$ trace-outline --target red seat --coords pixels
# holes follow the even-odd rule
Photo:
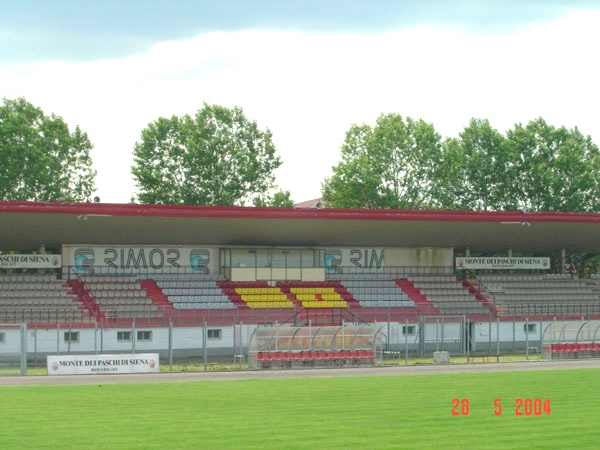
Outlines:
[[[273,360],[273,354],[270,352],[264,352],[263,355],[263,360],[265,361],[269,361]]]
[[[595,344],[591,342],[587,344],[588,348],[589,353],[590,352],[594,352],[595,350]]]
[[[353,359],[352,358],[352,351],[350,350],[342,350],[342,357],[347,360]]]

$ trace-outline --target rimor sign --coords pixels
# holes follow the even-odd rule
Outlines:
[[[159,371],[159,356],[156,352],[149,354],[129,354],[107,355],[59,355],[47,356],[47,367],[48,375],[98,374],[150,373]]]
[[[341,272],[344,266],[360,269],[373,270],[381,270],[385,265],[385,249],[381,248],[367,248],[363,249],[355,248],[343,248],[339,249],[325,249],[325,269],[329,272]]]
[[[550,258],[546,257],[456,257],[456,268],[461,269],[537,269],[546,270],[550,268]]]
[[[97,269],[106,269],[116,273],[133,271],[156,272],[177,272],[181,270],[190,270],[194,272],[205,274],[212,273],[215,263],[213,249],[188,247],[138,247],[116,246],[105,247],[97,246],[84,246],[69,245],[63,247],[63,256],[68,265],[73,266],[79,273],[92,273]]]
[[[43,255],[11,254],[0,254],[0,268],[30,268],[34,269],[51,268],[61,268],[61,255]]]

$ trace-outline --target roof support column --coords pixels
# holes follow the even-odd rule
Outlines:
[[[463,268],[462,273],[462,278],[463,280],[467,280],[467,270]],[[465,247],[465,257],[470,257],[470,247]]]
[[[46,251],[45,244],[41,243],[43,244],[40,244],[39,253],[40,255],[44,255]],[[41,274],[45,273],[45,269],[38,269],[37,272]]]
[[[565,248],[561,248],[561,264],[560,273],[562,274],[566,273],[566,263],[567,265],[566,256],[566,250]]]

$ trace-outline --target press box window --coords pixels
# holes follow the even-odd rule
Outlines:
[[[405,336],[414,336],[416,332],[416,327],[414,326],[402,326],[402,335]]]
[[[117,334],[117,341],[120,342],[130,342],[131,340],[131,332],[129,331],[118,331]]]
[[[221,329],[208,329],[207,332],[207,338],[210,339],[221,339]]]
[[[67,343],[78,343],[79,341],[79,332],[65,332],[64,335],[64,342]]]
[[[152,339],[152,331],[137,331],[137,340],[140,341],[151,341]]]
[[[536,324],[524,324],[524,332],[528,334],[535,334],[536,332]]]
[[[4,332],[0,332],[0,344],[5,343],[5,334]]]

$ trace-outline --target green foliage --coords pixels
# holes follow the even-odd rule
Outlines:
[[[293,207],[294,203],[291,197],[291,193],[288,189],[287,191],[280,191],[276,192],[271,196],[258,196],[254,198],[253,202],[255,207]]]
[[[410,208],[421,207],[432,202],[433,183],[432,172],[441,155],[439,134],[435,132],[433,125],[409,117],[405,119],[397,113],[379,116],[374,129],[367,125],[353,125],[347,133],[341,148],[342,161],[332,168],[334,174],[324,181],[322,187],[323,198],[331,207],[360,208]]]
[[[135,144],[132,173],[139,189],[137,197],[141,203],[216,205],[243,205],[253,202],[255,198],[262,199],[274,186],[274,170],[282,165],[272,141],[270,130],[259,130],[258,125],[245,117],[241,108],[230,109],[216,105],[205,104],[194,116],[186,115],[181,117],[161,118],[150,124],[142,131],[141,140]]]
[[[380,208],[380,190],[381,178],[377,176],[376,170],[370,166],[370,157],[369,153],[373,136],[373,131],[369,125],[353,125],[347,133],[341,148],[341,156],[342,160],[338,165],[333,167],[333,176],[326,179],[322,186],[322,192],[323,198],[330,207],[361,208]]]
[[[515,170],[514,191],[519,195],[515,200],[516,206],[526,208],[531,211],[600,211],[600,155],[598,147],[594,144],[589,136],[585,136],[576,128],[571,130],[564,127],[556,128],[546,123],[541,117],[524,126],[518,124],[506,134],[509,150],[514,157]]]
[[[600,211],[600,160],[598,148],[589,136],[584,137],[578,129],[556,128],[546,123],[541,117],[524,125],[518,124],[504,136],[490,126],[488,120],[472,119],[457,139],[449,139],[444,143],[443,164],[444,170],[437,186],[438,201],[443,208],[475,210],[514,210],[521,208],[531,211]]]
[[[582,279],[587,278],[594,274],[600,273],[600,255],[596,255],[588,253],[572,253],[568,255],[567,269],[573,276],[577,276]]]
[[[95,189],[94,180],[96,173],[92,168],[90,153],[93,147],[86,133],[77,126],[72,133],[63,119],[53,114],[49,116],[45,115],[41,109],[34,106],[23,98],[12,100],[4,99],[0,111],[0,198],[4,200],[53,201],[59,200],[89,201],[92,193]]]
[[[450,209],[481,210],[494,210],[503,209],[506,205],[511,203],[514,189],[514,163],[505,139],[499,132],[491,127],[488,120],[471,119],[469,125],[460,133],[458,138],[447,139],[443,145],[443,161],[438,166],[436,192],[439,202],[443,208]]]
[[[492,127],[487,119],[472,119],[457,138],[448,138],[441,144],[433,125],[394,114],[380,115],[374,128],[367,125],[352,125],[347,134],[341,148],[341,162],[332,168],[333,174],[322,183],[323,199],[332,207],[371,208],[435,208],[492,211],[524,209],[531,211],[600,211],[600,154],[597,146],[577,129],[555,128],[539,118],[524,125],[518,124],[504,135]]]

